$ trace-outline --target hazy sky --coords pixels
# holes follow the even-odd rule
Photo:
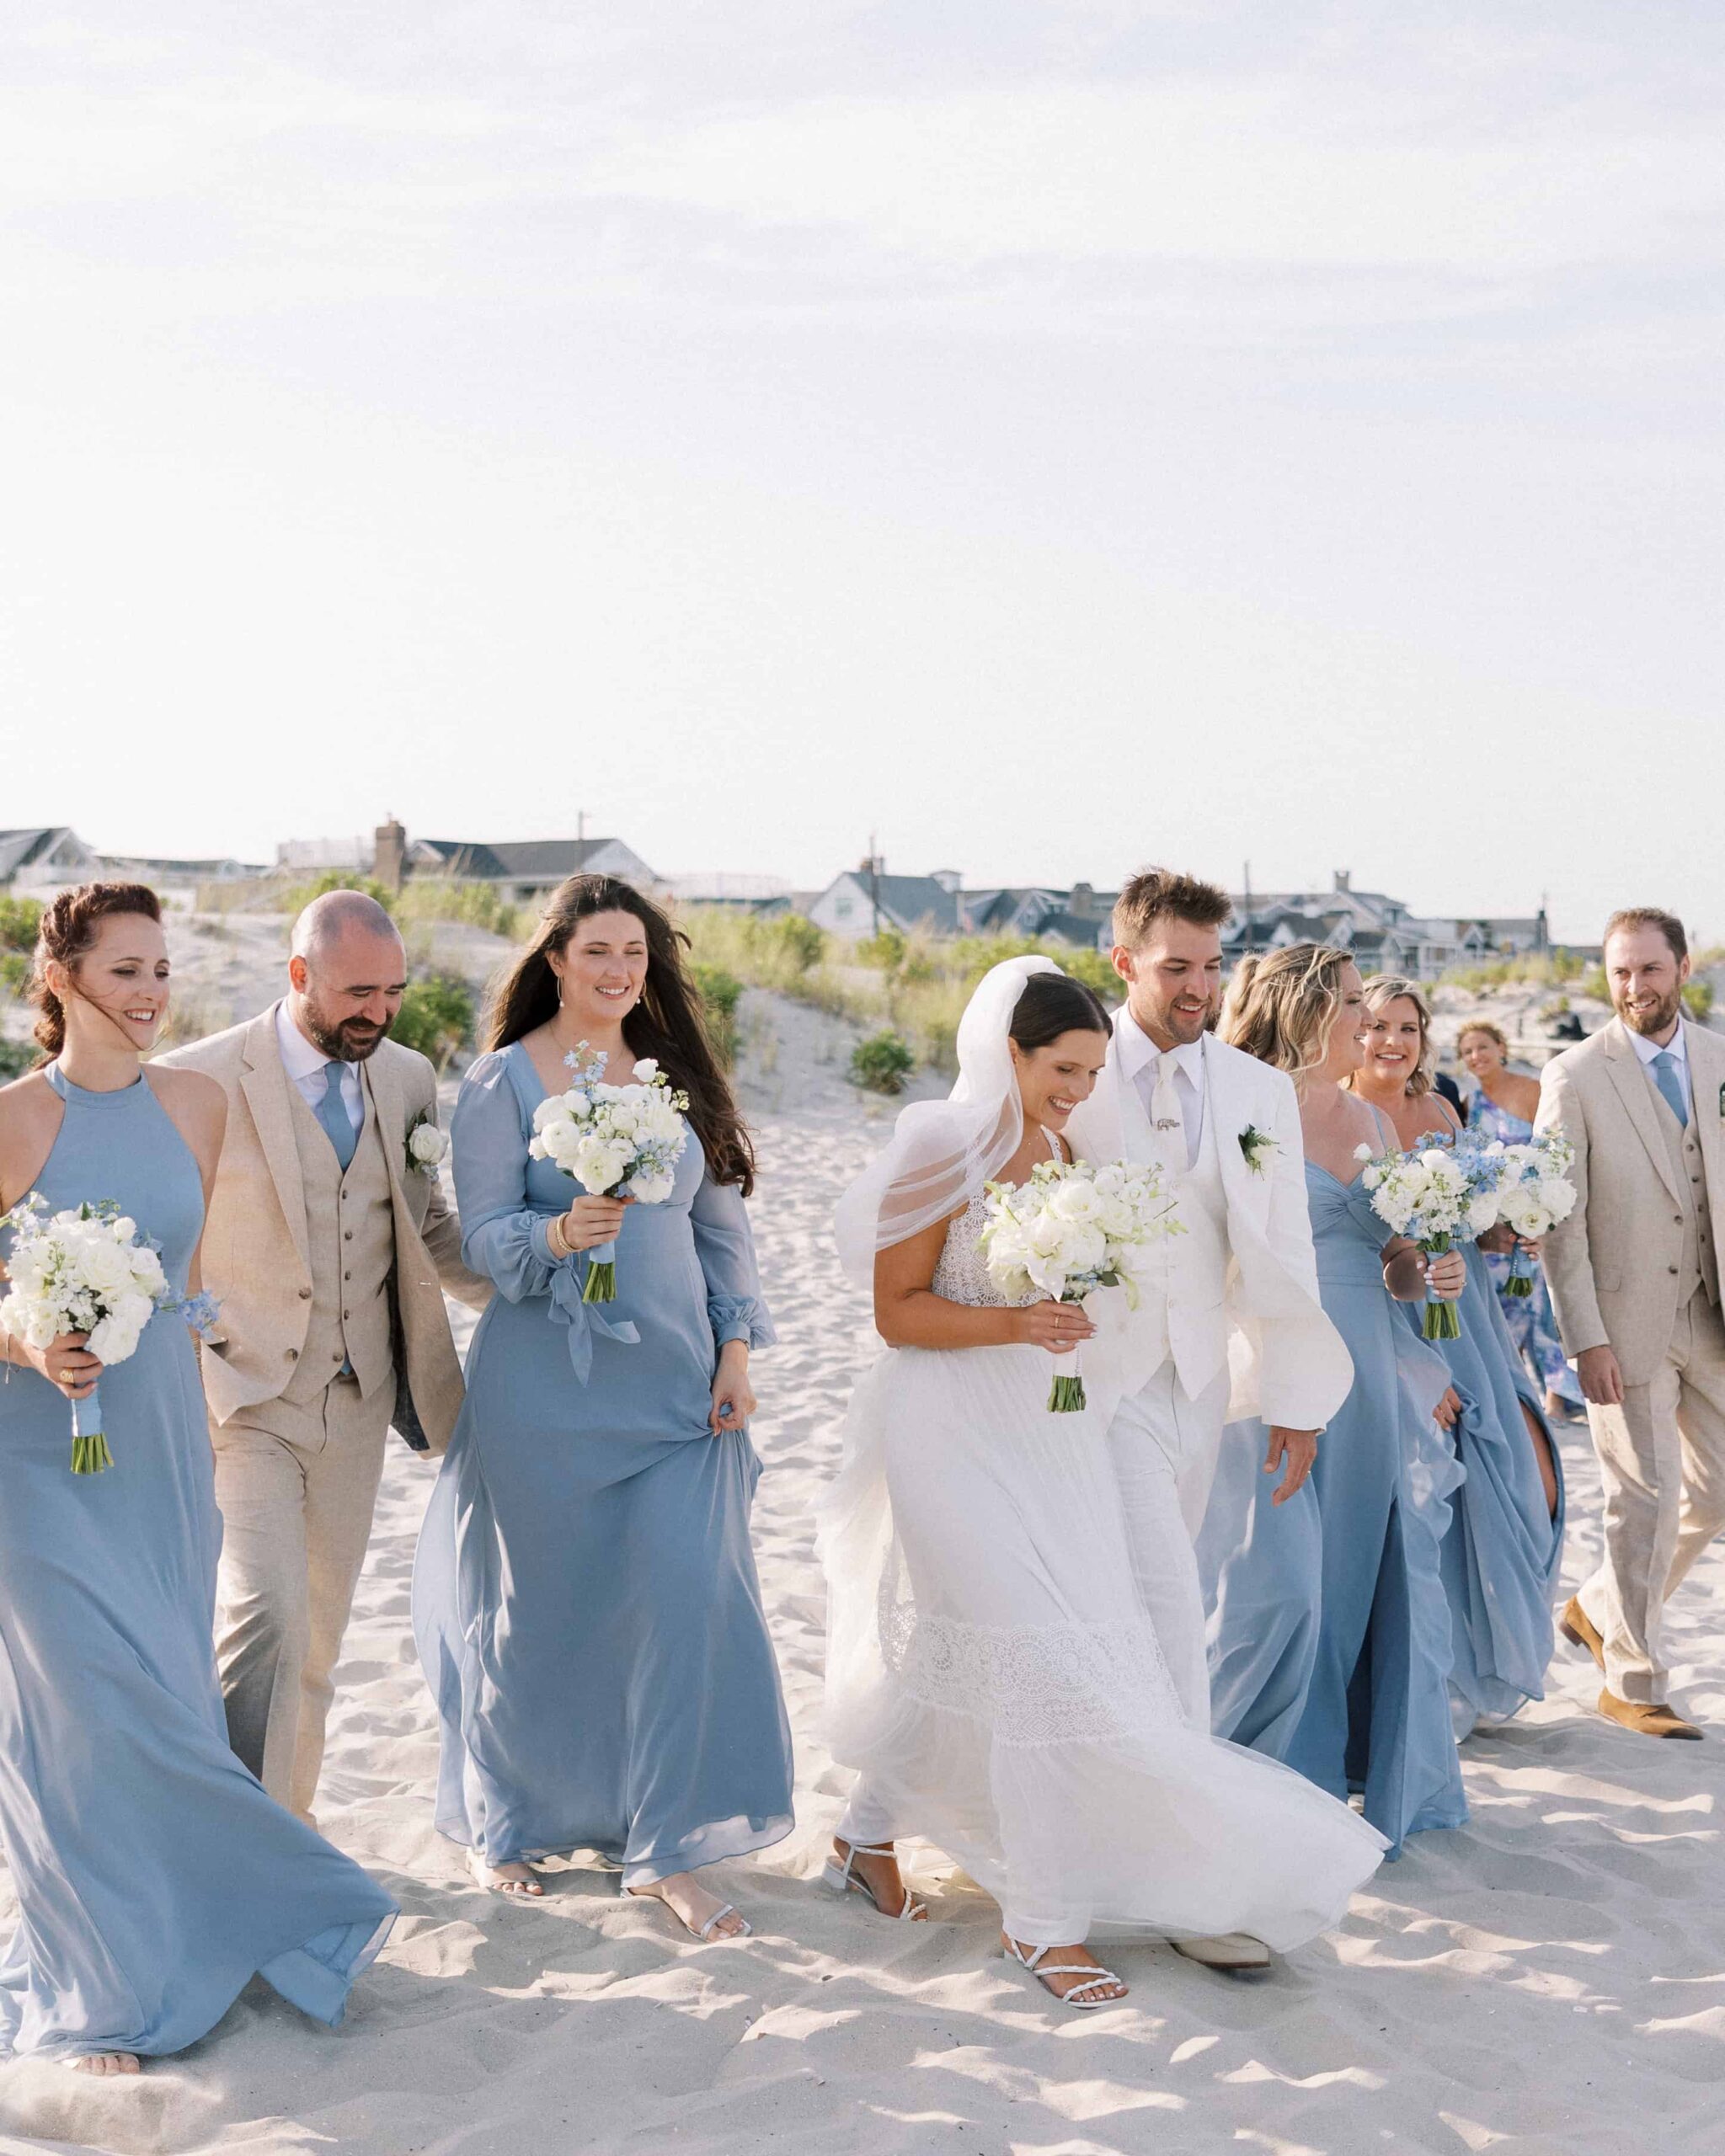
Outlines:
[[[890,868],[1102,883],[1151,858],[1271,888],[1352,870],[1425,910],[1530,910],[1547,890],[1559,932],[1588,937],[1610,902],[1662,900],[1725,937],[1720,738],[1725,14],[1711,4],[1402,5],[967,0],[484,0],[318,9],[262,0],[16,10],[1,72],[0,825],[58,821],[108,849],[271,857],[280,838],[366,830],[391,810],[423,835],[494,839],[615,830],[664,872],[728,867],[820,883],[878,834]]]

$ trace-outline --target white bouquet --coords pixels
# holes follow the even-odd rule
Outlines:
[[[1394,1234],[1411,1238],[1428,1257],[1446,1253],[1456,1241],[1471,1241],[1497,1223],[1500,1148],[1434,1144],[1375,1155],[1369,1144],[1358,1147],[1354,1156],[1365,1163],[1361,1177],[1379,1216]],[[1429,1288],[1422,1330],[1427,1340],[1459,1338],[1461,1327],[1455,1305]]]
[[[1055,1300],[1079,1305],[1097,1288],[1120,1285],[1131,1308],[1139,1303],[1139,1275],[1147,1268],[1153,1244],[1183,1230],[1172,1200],[1164,1193],[1160,1166],[1119,1161],[1101,1165],[1049,1161],[1038,1164],[1028,1181],[1017,1186],[987,1184],[987,1218],[980,1239],[991,1277],[1006,1296],[1019,1302],[1034,1289]],[[1051,1412],[1076,1412],[1086,1406],[1083,1381],[1075,1369],[1073,1374],[1055,1374],[1048,1405]]]
[[[140,1235],[135,1222],[109,1200],[51,1214],[45,1200],[34,1193],[0,1221],[14,1236],[7,1261],[8,1291],[0,1301],[0,1330],[40,1351],[66,1335],[83,1335],[85,1350],[107,1369],[123,1363],[135,1353],[144,1327],[157,1311],[178,1304],[155,1246]],[[72,1403],[72,1473],[98,1474],[113,1464],[103,1428],[99,1388]]]
[[[614,1194],[644,1203],[663,1203],[672,1194],[676,1166],[688,1144],[687,1094],[672,1087],[654,1061],[644,1058],[633,1063],[631,1081],[619,1086],[604,1081],[608,1057],[582,1043],[564,1059],[574,1075],[569,1090],[543,1101],[534,1113],[531,1155],[550,1161],[591,1194]],[[616,1299],[615,1244],[591,1250],[582,1300],[591,1303]]]
[[[1527,1141],[1501,1146],[1502,1168],[1498,1187],[1498,1219],[1527,1241],[1539,1241],[1570,1214],[1577,1201],[1577,1193],[1567,1175],[1573,1161],[1573,1146],[1560,1130],[1553,1130]],[[1504,1289],[1511,1296],[1529,1297],[1533,1290],[1532,1261],[1517,1243]]]

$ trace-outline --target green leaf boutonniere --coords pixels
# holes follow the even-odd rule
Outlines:
[[[1278,1141],[1249,1123],[1239,1134],[1239,1142],[1248,1171],[1256,1177],[1263,1177],[1270,1155],[1279,1150]]]

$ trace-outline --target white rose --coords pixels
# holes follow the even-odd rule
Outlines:
[[[649,1204],[664,1203],[671,1196],[674,1187],[674,1179],[668,1176],[654,1176],[643,1178],[638,1176],[631,1182],[632,1193],[638,1202]]]
[[[121,1215],[110,1224],[110,1232],[115,1242],[130,1243],[135,1240],[137,1231],[136,1222],[128,1216]]]
[[[590,1193],[601,1194],[611,1189],[620,1180],[627,1163],[620,1149],[593,1135],[583,1139],[576,1148],[570,1166],[574,1177]]]
[[[1091,1273],[1101,1268],[1104,1264],[1108,1248],[1105,1237],[1099,1228],[1092,1225],[1075,1224],[1070,1230],[1065,1249],[1068,1272]]]
[[[1538,1201],[1554,1223],[1564,1220],[1573,1209],[1576,1196],[1573,1187],[1564,1181],[1557,1178],[1541,1181],[1538,1187]]]
[[[1474,1199],[1468,1208],[1467,1217],[1468,1224],[1476,1234],[1483,1234],[1496,1223],[1498,1208],[1495,1193],[1487,1193]]]
[[[1102,1200],[1093,1186],[1084,1177],[1073,1177],[1064,1179],[1049,1199],[1049,1209],[1060,1219],[1075,1222],[1085,1222],[1093,1219],[1101,1210]]]
[[[105,1299],[117,1294],[131,1284],[132,1270],[131,1253],[106,1240],[89,1245],[78,1252],[77,1270],[81,1281]]]
[[[535,1133],[542,1133],[548,1125],[568,1113],[567,1097],[560,1096],[547,1096],[534,1108],[531,1121]]]
[[[435,1125],[428,1122],[420,1124],[414,1131],[409,1140],[409,1150],[414,1161],[423,1166],[434,1166],[441,1161],[449,1145],[447,1136]]]
[[[660,1067],[655,1059],[639,1059],[633,1064],[632,1075],[635,1081],[643,1085],[647,1085],[658,1076]]]

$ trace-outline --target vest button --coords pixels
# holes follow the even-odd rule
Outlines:
[[[1669,1273],[1674,1277],[1679,1274],[1680,1267],[1675,1264],[1668,1267]]]
[[[290,1348],[286,1352],[286,1358],[291,1360],[297,1358],[299,1352],[296,1348]]]
[[[344,1309],[342,1315],[344,1321],[350,1320],[351,1314],[350,1310]]]
[[[344,1240],[350,1241],[353,1240],[353,1231],[350,1230],[344,1230]]]
[[[344,1272],[344,1281],[350,1281],[352,1277],[350,1269]]]
[[[299,1299],[302,1300],[308,1300],[312,1299],[312,1291],[310,1287],[302,1286],[298,1292]]]

